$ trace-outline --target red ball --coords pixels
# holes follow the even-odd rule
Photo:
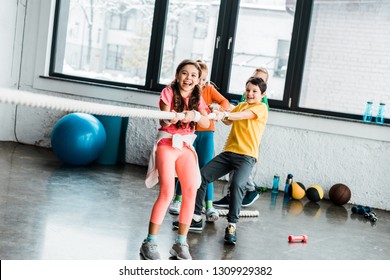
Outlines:
[[[338,205],[342,205],[347,204],[351,197],[351,191],[348,186],[345,185],[341,183],[339,183],[332,186],[329,191],[329,198],[334,204]]]

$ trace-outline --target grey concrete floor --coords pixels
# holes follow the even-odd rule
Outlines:
[[[144,184],[146,168],[129,164],[112,166],[96,165],[74,167],[65,165],[48,149],[8,142],[0,142],[0,260],[85,260],[140,260],[139,248],[147,233],[148,222],[151,209],[158,192],[158,187],[148,190]],[[226,245],[222,242],[227,221],[224,216],[214,224],[206,224],[202,233],[189,233],[188,240],[193,259],[202,260],[390,260],[390,212],[374,209],[379,219],[376,223],[371,223],[360,215],[350,213],[353,205],[336,206],[326,200],[314,203],[305,199],[284,201],[282,193],[275,197],[268,191],[261,194],[259,199],[251,206],[242,210],[259,211],[259,217],[242,217],[237,226],[238,241],[236,246]],[[176,231],[172,230],[171,224],[178,218],[167,213],[158,238],[159,249],[163,259],[170,259],[169,250],[176,236]],[[308,235],[308,243],[287,243],[288,235]],[[220,198],[224,193],[223,182],[216,182],[215,187],[215,199]]]

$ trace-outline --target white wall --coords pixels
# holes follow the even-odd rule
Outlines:
[[[15,1],[7,1],[2,3],[2,7],[0,10],[0,79],[0,87],[15,87],[16,85],[12,76],[14,70],[19,68],[16,60],[14,64],[13,61],[14,53],[20,50],[15,44],[17,44],[15,36],[18,24],[17,23],[18,8],[19,3]],[[4,104],[0,104],[0,140],[14,141],[13,132],[13,121],[14,123],[13,113],[15,108],[11,106],[5,106]]]
[[[390,192],[387,177],[390,172],[390,125],[381,126],[352,121],[272,110],[269,116],[269,121],[261,145],[260,160],[255,171],[255,180],[257,184],[267,187],[271,186],[273,175],[277,173],[281,176],[280,190],[284,189],[283,182],[288,173],[294,174],[294,179],[307,185],[317,184],[323,187],[325,194],[334,183],[344,183],[352,189],[351,203],[367,205],[376,208],[390,210]],[[52,95],[64,95],[79,99],[156,110],[158,95],[145,92],[114,89],[57,81],[40,77],[47,75],[47,68],[50,32],[50,20],[52,11],[51,0],[28,1],[26,17],[21,17],[25,10],[24,5],[6,4],[0,12],[0,16],[8,18],[7,23],[0,26],[1,35],[0,56],[6,62],[0,64],[1,81],[0,87],[17,87],[23,90],[46,93]],[[14,105],[0,104],[0,123],[5,125],[6,129],[0,129],[0,141],[15,141],[14,132],[19,142],[50,148],[50,132],[55,123],[66,112],[18,106],[16,115]],[[146,166],[157,127],[157,119],[130,119],[127,136],[126,162]],[[218,123],[216,135],[217,152],[221,151],[229,129]],[[23,45],[22,57],[15,54],[15,50],[20,51]],[[25,33],[20,26],[26,20]],[[16,117],[16,131],[13,130],[13,124]],[[17,85],[12,84],[15,80]]]

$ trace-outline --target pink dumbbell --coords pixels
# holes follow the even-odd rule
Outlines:
[[[289,235],[288,237],[288,241],[291,243],[299,242],[306,243],[308,239],[309,238],[305,235],[297,236]]]

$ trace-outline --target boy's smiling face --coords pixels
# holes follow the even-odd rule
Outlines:
[[[255,85],[250,82],[248,82],[246,86],[245,97],[247,103],[251,104],[260,103],[265,94],[262,94],[260,89],[259,86]]]

